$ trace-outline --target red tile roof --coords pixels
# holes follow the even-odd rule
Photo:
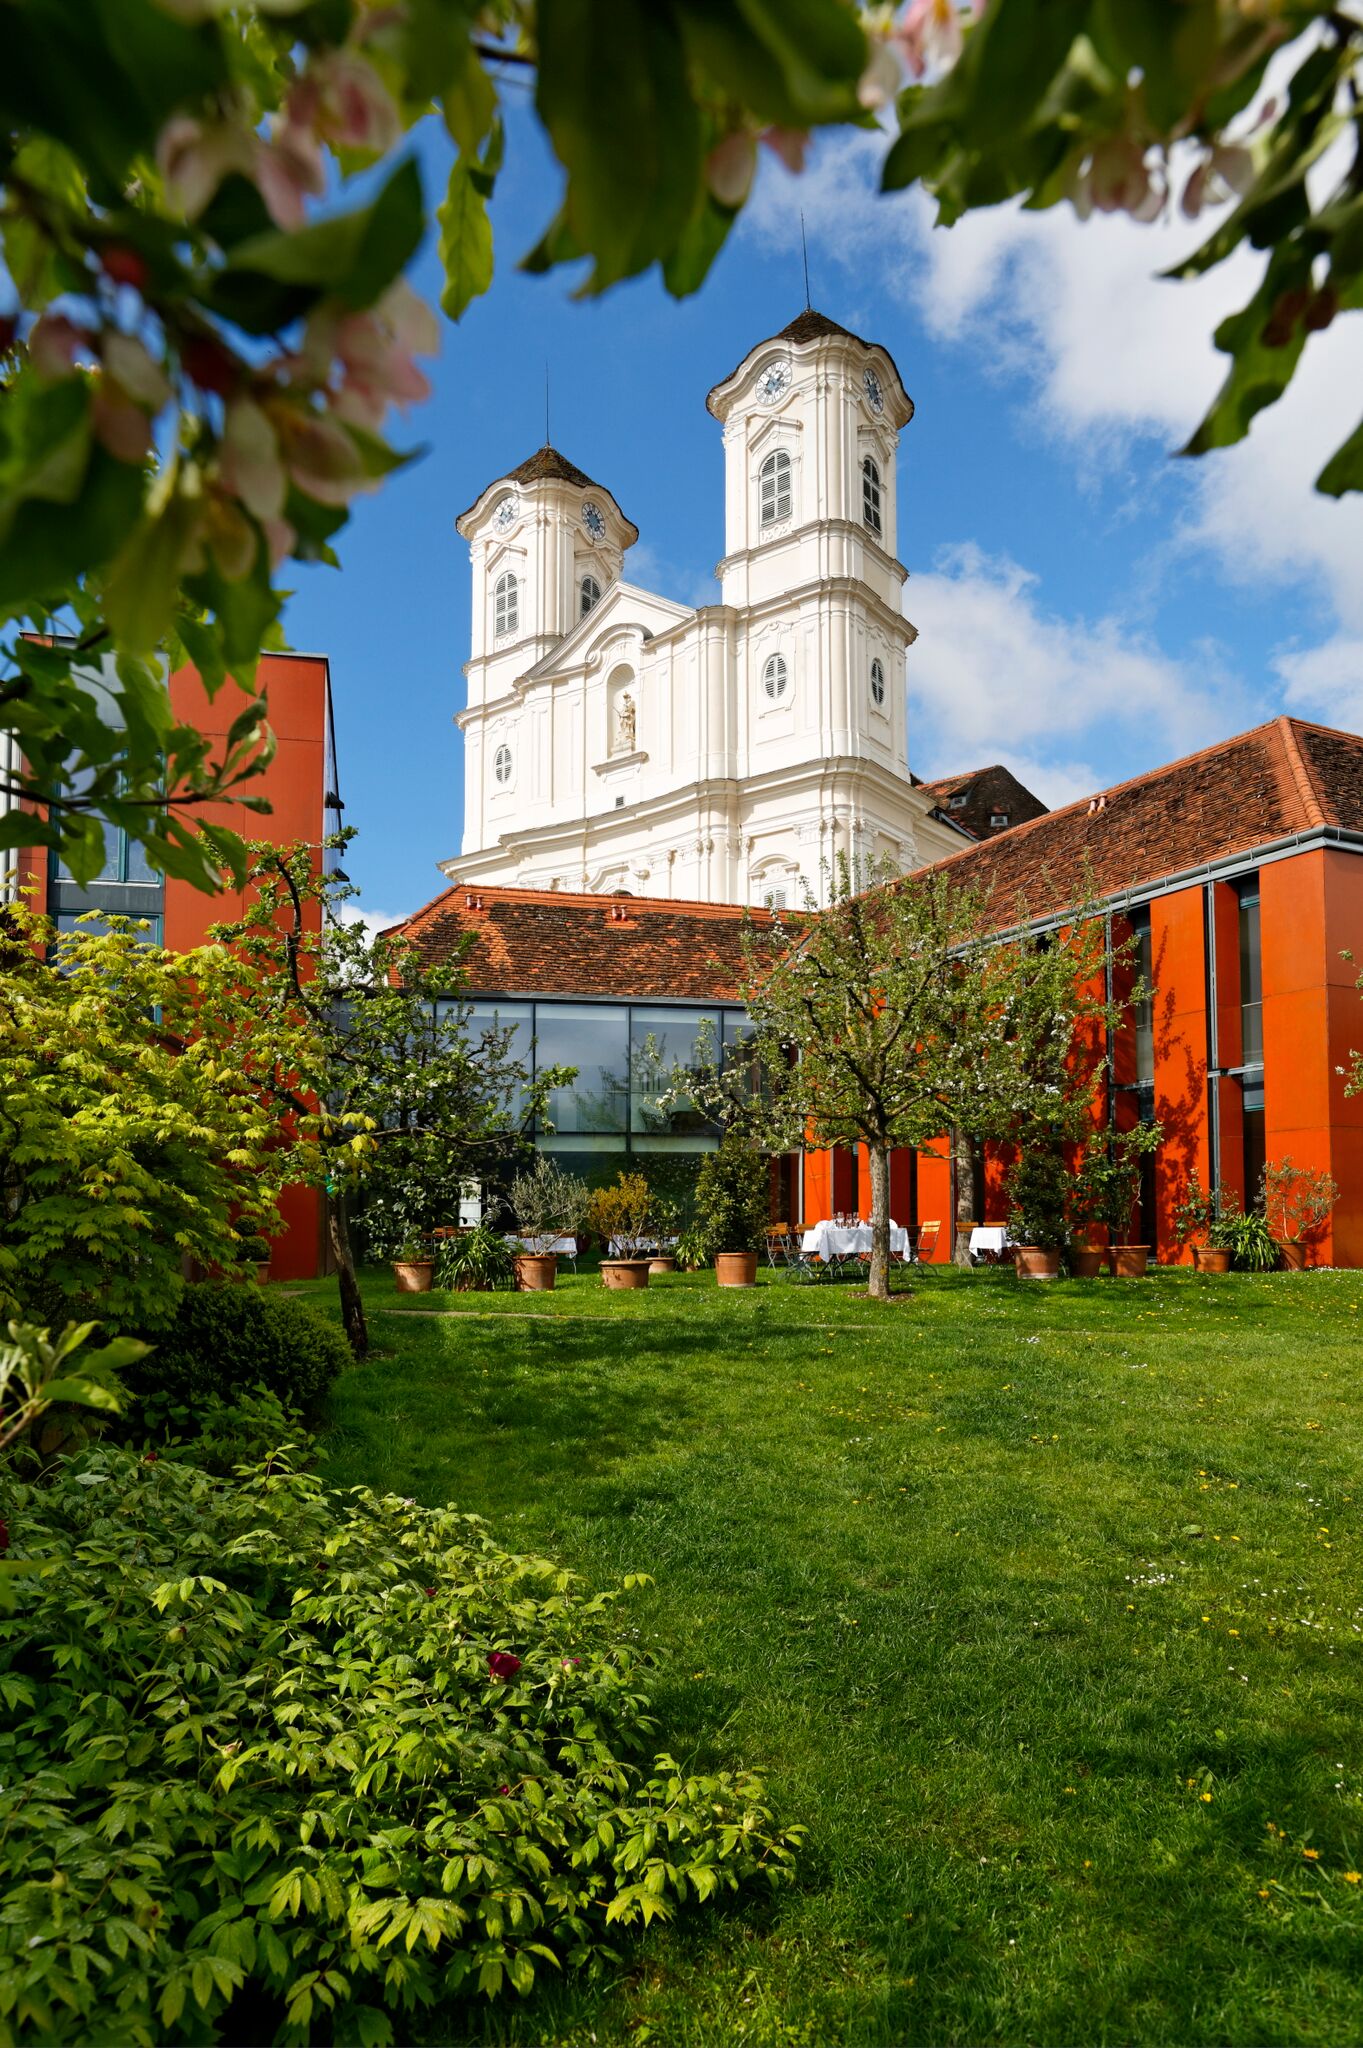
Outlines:
[[[999,834],[984,844],[947,857],[934,870],[981,887],[1001,921],[1012,922],[1020,897],[1034,916],[1050,915],[1073,904],[1087,874],[1095,894],[1103,898],[1151,884],[1325,825],[1363,832],[1363,737],[1281,717],[1258,728]]]
[[[928,782],[914,782],[951,820],[980,840],[1047,813],[1047,807],[1002,764],[994,764],[981,769]],[[990,820],[1001,813],[1008,823],[996,827]],[[954,798],[964,798],[962,803],[952,803]]]
[[[743,973],[741,937],[745,918],[770,927],[770,913],[729,906],[644,898],[623,894],[604,896],[456,883],[395,929],[414,941],[427,965],[451,959],[466,934],[474,941],[463,963],[469,990],[516,994],[596,995],[626,998],[732,999]]]

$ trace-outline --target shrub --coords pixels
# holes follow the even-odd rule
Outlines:
[[[520,1238],[533,1250],[552,1243],[558,1237],[576,1237],[584,1230],[590,1197],[586,1185],[574,1175],[563,1170],[550,1156],[539,1154],[531,1169],[511,1182],[510,1200]]]
[[[653,1217],[653,1194],[645,1177],[639,1172],[628,1173],[621,1171],[614,1186],[592,1190],[586,1217],[591,1228],[601,1239],[603,1256],[609,1255],[613,1243],[617,1248],[616,1256],[636,1257],[651,1243],[655,1233]]]
[[[511,1288],[515,1279],[514,1253],[502,1235],[486,1220],[471,1228],[439,1241],[436,1246],[434,1281],[439,1288],[460,1291]]]
[[[726,1135],[718,1149],[705,1155],[697,1178],[696,1205],[697,1240],[705,1245],[708,1258],[722,1252],[750,1252],[763,1248],[769,1208],[769,1171],[765,1158],[732,1133]]]
[[[268,1294],[254,1286],[202,1283],[186,1288],[167,1332],[156,1337],[151,1354],[125,1376],[133,1392],[193,1408],[209,1397],[218,1396],[230,1403],[251,1388],[264,1388],[305,1412],[314,1409],[338,1374],[352,1361],[342,1331],[302,1301]]]
[[[1288,1154],[1279,1162],[1268,1161],[1263,1168],[1257,1205],[1264,1214],[1273,1237],[1291,1244],[1300,1243],[1319,1234],[1329,1219],[1340,1193],[1339,1185],[1327,1171],[1297,1166]]]
[[[180,1461],[103,1445],[65,1463],[45,1489],[0,1476],[0,1509],[24,1565],[17,1614],[0,1624],[0,1888],[0,2005],[54,2042],[256,2040],[381,2045],[415,2030],[399,2016],[466,1992],[529,1991],[541,1963],[592,1968],[611,1958],[610,1929],[668,1917],[680,1902],[789,1878],[799,1829],[777,1830],[757,1779],[726,1774],[690,1778],[665,1755],[640,1770],[633,1762],[651,1729],[638,1654],[611,1623],[612,1593],[589,1594],[553,1562],[501,1552],[476,1518],[365,1491],[331,1492],[278,1456],[227,1481]]]

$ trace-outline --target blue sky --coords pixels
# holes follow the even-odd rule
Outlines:
[[[750,208],[699,296],[677,304],[650,278],[593,301],[574,301],[571,274],[526,278],[514,266],[554,208],[558,177],[528,119],[514,117],[494,214],[499,273],[490,294],[444,332],[431,401],[397,423],[396,441],[428,445],[424,459],[358,506],[341,542],[342,570],[303,570],[285,621],[292,645],[331,656],[343,796],[361,836],[347,864],[371,916],[405,915],[444,886],[434,863],[458,851],[462,822],[459,709],[469,628],[469,563],[452,521],[480,490],[542,443],[547,360],[554,445],[611,490],[642,532],[625,575],[688,603],[709,601],[723,540],[720,432],[703,407],[707,389],[803,305],[798,210],[806,211],[813,303],[892,351],[918,410],[900,445],[900,551],[911,573],[905,608],[921,634],[909,658],[909,750],[914,769],[930,775],[1004,759],[1049,802],[1067,801],[1283,711],[1363,729],[1363,511],[1312,496],[1309,481],[1356,416],[1363,350],[1347,318],[1311,347],[1299,389],[1237,449],[1197,463],[1169,459],[1220,381],[1210,329],[1248,291],[1253,269],[1228,266],[1193,288],[1154,281],[1194,231],[999,210],[940,232],[919,195],[885,201],[874,192],[878,138],[833,138],[799,179],[766,162]],[[431,196],[445,174],[440,141],[420,138]],[[439,276],[428,250],[414,280],[434,300]]]

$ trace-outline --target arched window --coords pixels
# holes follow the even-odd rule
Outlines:
[[[881,491],[880,473],[873,458],[867,455],[862,464],[863,486],[863,520],[870,531],[878,537],[882,532]]]
[[[497,581],[495,587],[495,632],[498,636],[518,630],[519,620],[519,603],[518,580],[512,572],[505,572]]]
[[[582,578],[580,585],[580,616],[585,617],[601,599],[601,586],[592,576],[588,575]]]
[[[512,755],[509,746],[502,744],[496,750],[493,760],[493,770],[496,781],[500,786],[509,783],[512,771]]]
[[[876,706],[883,706],[886,693],[885,674],[883,665],[878,658],[871,662],[870,675],[870,694]]]
[[[773,701],[778,701],[785,695],[788,684],[788,670],[786,660],[780,654],[772,654],[765,662],[762,676],[763,688],[768,698]]]
[[[786,451],[778,449],[766,457],[760,468],[760,524],[765,525],[790,518],[792,505],[790,457]]]

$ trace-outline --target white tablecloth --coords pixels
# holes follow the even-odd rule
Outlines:
[[[1005,1225],[978,1225],[972,1228],[969,1243],[969,1253],[973,1259],[986,1252],[1001,1253],[1011,1248],[1012,1241]]]
[[[872,1248],[872,1235],[870,1222],[851,1226],[840,1226],[825,1220],[805,1231],[802,1240],[802,1250],[826,1260],[870,1253]],[[892,1253],[905,1257],[910,1249],[907,1230],[890,1221],[890,1246]]]
[[[641,1245],[633,1240],[611,1239],[608,1248],[608,1256],[612,1258],[649,1258],[670,1254],[678,1241],[677,1235],[647,1239]]]
[[[576,1251],[576,1238],[569,1235],[551,1238],[535,1237],[524,1237],[510,1233],[505,1240],[513,1248],[539,1255],[555,1254],[573,1255]]]

